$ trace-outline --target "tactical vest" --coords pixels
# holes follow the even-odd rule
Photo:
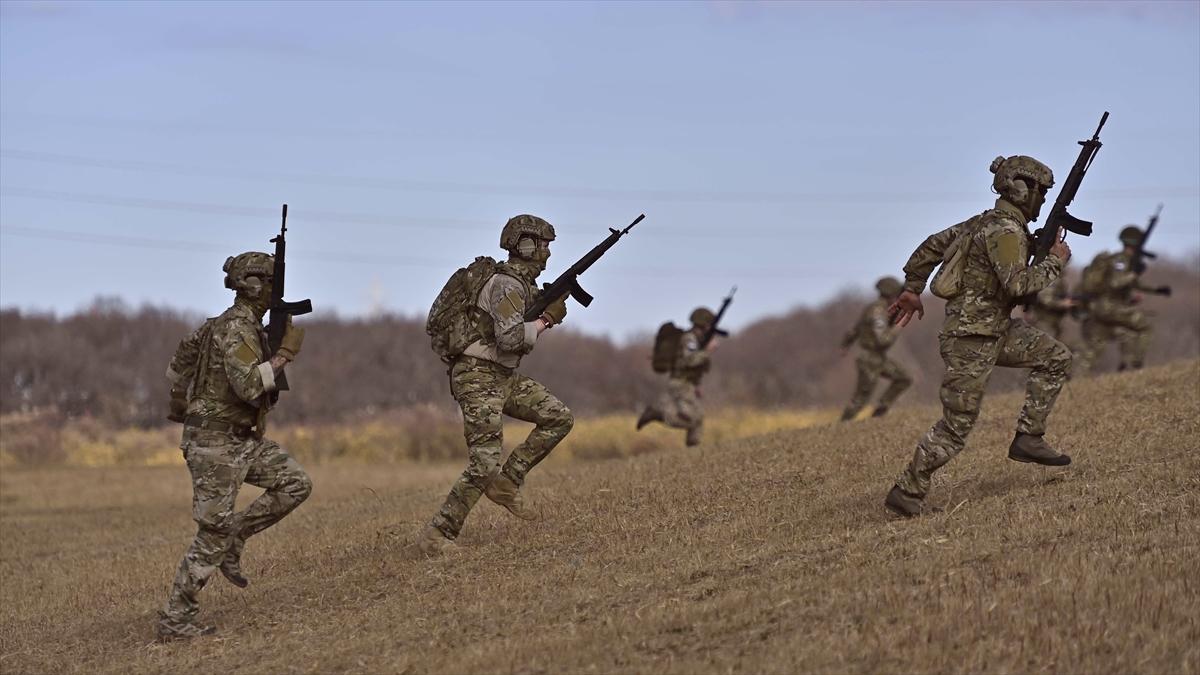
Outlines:
[[[1112,265],[1113,254],[1101,253],[1083,270],[1081,277],[1080,292],[1090,299],[1098,298],[1106,294],[1108,278]]]

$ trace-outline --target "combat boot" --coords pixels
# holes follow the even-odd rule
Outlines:
[[[856,412],[848,410],[844,410],[841,416],[840,421],[845,422],[853,420],[856,416]]]
[[[458,548],[452,540],[448,538],[437,528],[432,525],[426,525],[418,535],[416,544],[418,549],[423,553],[429,556],[437,556],[456,553]]]
[[[663,414],[658,410],[651,406],[647,406],[637,421],[636,429],[640,430],[648,424],[652,422],[664,420]]]
[[[1065,466],[1071,464],[1071,459],[1068,455],[1057,452],[1046,443],[1043,436],[1022,433],[1018,432],[1009,448],[1008,457],[1014,461],[1039,464],[1049,466]]]
[[[902,489],[898,485],[894,485],[889,492],[885,500],[884,506],[896,514],[907,518],[911,518],[920,515],[924,510],[924,502],[922,497],[908,493]]]
[[[171,619],[160,612],[158,621],[156,625],[156,638],[161,642],[196,638],[211,635],[216,632],[215,626],[192,621],[184,621]]]
[[[240,588],[246,588],[250,582],[243,574],[240,567],[240,558],[246,541],[236,536],[233,543],[230,548],[226,553],[219,568],[223,576],[231,583]]]
[[[520,489],[513,481],[503,474],[498,474],[494,479],[490,481],[485,489],[485,495],[493,502],[505,508],[515,516],[524,520],[536,520],[538,516],[537,512],[525,504]]]
[[[885,416],[889,410],[888,406],[877,406],[872,413],[872,417],[876,418]]]

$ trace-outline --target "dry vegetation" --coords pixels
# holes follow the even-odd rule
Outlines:
[[[928,407],[898,409],[891,417],[594,462],[555,462],[535,472],[529,487],[548,517],[529,525],[486,502],[472,515],[456,557],[430,560],[414,555],[405,540],[429,515],[460,466],[332,463],[314,466],[315,495],[291,517],[250,544],[246,562],[253,585],[241,592],[218,578],[204,594],[205,614],[221,626],[220,637],[163,646],[151,641],[154,614],[191,532],[187,475],[178,467],[5,469],[0,480],[0,671],[9,672],[520,672],[1183,672],[1200,671],[1200,363],[1193,361],[1154,370],[1071,383],[1052,419],[1054,440],[1077,461],[1067,469],[1033,467],[1004,459],[1019,397],[991,396],[967,451],[937,476],[932,502],[945,511],[914,521],[896,521],[880,506],[883,494],[935,413]]]

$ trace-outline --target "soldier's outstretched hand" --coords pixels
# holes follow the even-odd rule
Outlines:
[[[919,294],[906,290],[888,307],[888,314],[893,324],[903,328],[909,323],[913,316],[917,316],[918,320],[923,319],[924,309]]]

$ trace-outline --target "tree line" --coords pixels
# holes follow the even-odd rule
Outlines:
[[[100,298],[83,310],[64,317],[15,309],[0,310],[0,413],[47,411],[65,418],[85,417],[116,426],[157,426],[165,423],[167,386],[163,372],[177,344],[202,318],[160,306],[133,308],[116,299]],[[434,406],[451,414],[455,408],[448,391],[446,368],[430,350],[422,318],[387,315],[366,319],[305,317],[306,337],[303,356],[289,372],[292,389],[274,417],[282,422],[344,422],[417,406]],[[840,355],[839,340],[872,296],[850,291],[821,304],[758,320],[721,343],[702,393],[707,406],[800,407],[841,407],[854,385],[853,357]],[[523,364],[522,371],[546,384],[579,415],[633,411],[657,395],[662,378],[650,370],[650,339],[624,344],[570,330],[569,325],[551,334]],[[1155,284],[1171,284],[1175,292],[1171,298],[1148,297],[1145,304],[1154,316],[1155,333],[1149,358],[1151,364],[1200,356],[1200,259],[1156,264],[1149,274]],[[891,354],[914,375],[915,387],[900,403],[935,400],[942,369],[936,338],[944,306],[926,294],[926,318],[905,328]],[[992,387],[1008,388],[1020,382],[1024,373],[997,371]],[[1078,345],[1078,328],[1072,321],[1066,340]],[[1111,370],[1115,347],[1099,364]]]

